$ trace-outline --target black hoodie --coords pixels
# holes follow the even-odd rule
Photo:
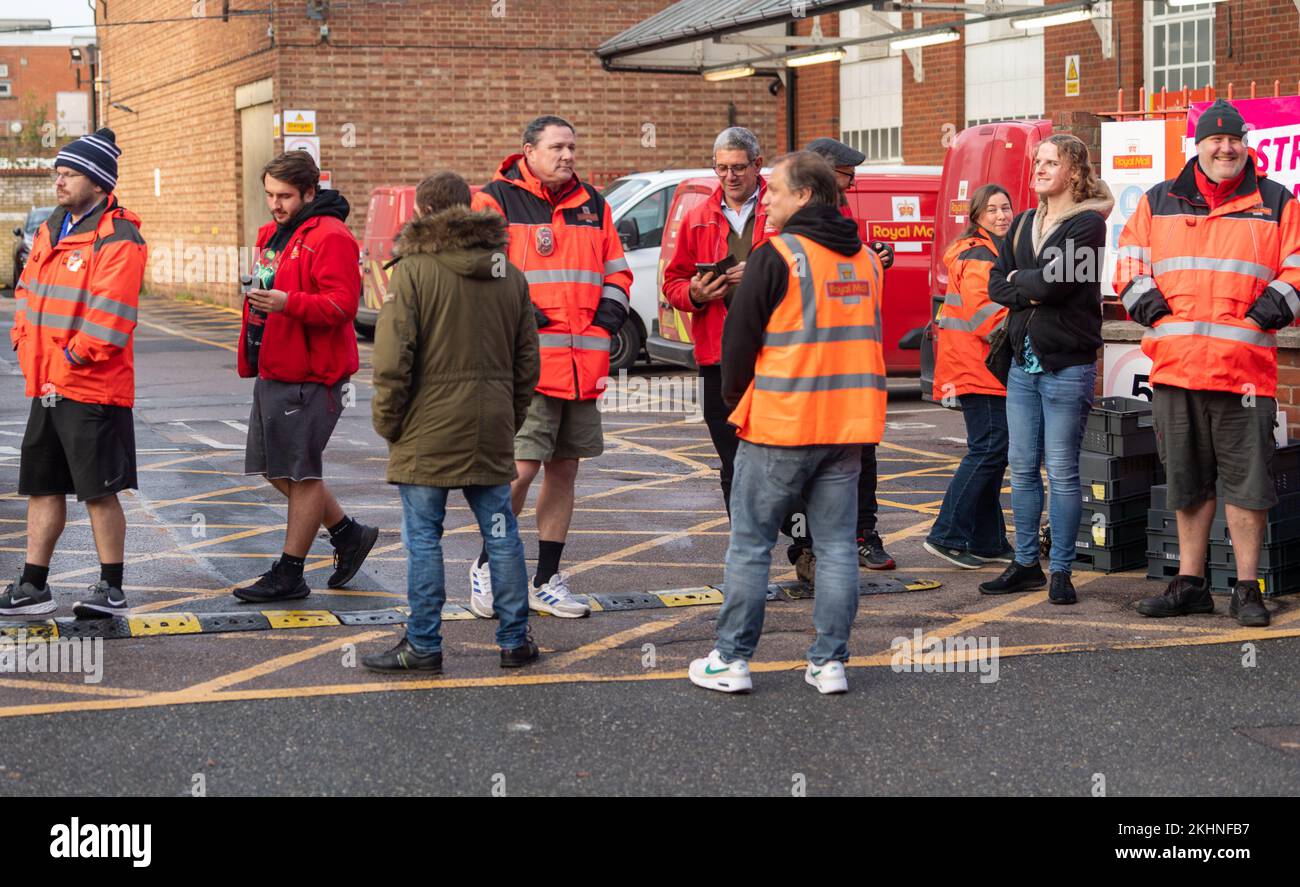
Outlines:
[[[331,189],[318,191],[315,198],[310,202],[305,204],[283,224],[278,224],[275,233],[264,249],[273,249],[278,254],[287,244],[299,226],[309,219],[318,216],[332,216],[345,223],[350,211],[350,206],[340,192]]]
[[[789,266],[775,247],[766,241],[748,256],[743,275],[728,310],[722,335],[722,393],[724,402],[730,410],[736,407],[754,378],[756,361],[763,344],[764,333],[771,316],[786,295],[789,281]],[[799,210],[789,218],[780,233],[802,236],[846,256],[855,256],[863,246],[855,221],[842,215],[835,206],[811,205]]]

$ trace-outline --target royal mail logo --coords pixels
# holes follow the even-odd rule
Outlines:
[[[839,280],[826,282],[826,294],[828,298],[842,300],[845,305],[855,305],[863,298],[869,298],[872,294],[870,282],[862,280]]]
[[[65,263],[67,270],[73,273],[77,273],[82,268],[84,263],[84,259],[81,251],[77,250],[72,252],[67,258]]]
[[[949,202],[950,206],[949,215],[956,217],[963,217],[969,215],[970,209],[970,201],[967,199],[956,199]]]
[[[901,242],[920,242],[927,243],[933,240],[934,234],[934,224],[915,222],[913,223],[870,223],[868,227],[868,240],[878,240],[896,243]]]
[[[1153,168],[1153,155],[1147,154],[1128,154],[1126,155],[1116,155],[1113,159],[1113,168],[1117,170],[1148,169]]]
[[[898,211],[899,216],[905,219],[909,219],[914,217],[916,213],[915,205],[908,203],[899,204]]]

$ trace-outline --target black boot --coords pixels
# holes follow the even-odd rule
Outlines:
[[[1263,602],[1261,592],[1257,581],[1250,580],[1236,582],[1230,597],[1229,612],[1243,627],[1267,627],[1270,623],[1270,615]]]
[[[1062,570],[1050,573],[1049,602],[1053,604],[1064,605],[1076,604],[1077,600],[1076,593],[1071,581],[1071,574]]]
[[[1205,578],[1178,574],[1169,584],[1165,592],[1161,595],[1138,600],[1135,608],[1140,614],[1151,617],[1174,617],[1197,613],[1212,613],[1215,607]]]
[[[1013,561],[998,578],[981,584],[979,588],[981,593],[991,595],[1008,594],[1040,589],[1046,585],[1047,581],[1038,562],[1027,566]]]
[[[335,569],[327,581],[328,588],[339,588],[345,586],[356,574],[373,547],[380,533],[377,527],[354,523],[346,537],[334,545],[334,563]]]

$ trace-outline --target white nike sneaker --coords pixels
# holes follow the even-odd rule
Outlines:
[[[469,609],[478,617],[488,619],[495,618],[490,567],[489,563],[485,561],[482,566],[478,566],[477,559],[471,563],[470,572],[471,593]]]
[[[573,598],[567,585],[565,575],[558,572],[540,587],[533,587],[530,582],[529,597],[529,609],[564,618],[581,618],[589,615],[591,611],[588,605]]]
[[[728,693],[741,693],[748,692],[753,688],[748,663],[740,658],[728,663],[723,660],[718,650],[713,649],[707,657],[692,661],[688,672],[690,681],[697,686]]]
[[[805,675],[806,683],[816,687],[821,694],[834,694],[847,692],[848,686],[844,663],[832,660],[820,666],[809,661]]]

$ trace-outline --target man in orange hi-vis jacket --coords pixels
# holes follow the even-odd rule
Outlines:
[[[632,275],[605,200],[594,187],[580,181],[575,173],[576,135],[571,123],[549,114],[530,121],[523,134],[523,151],[506,158],[492,182],[473,197],[473,209],[501,212],[509,224],[508,260],[525,273],[539,330],[540,379],[525,421],[515,438],[516,481],[512,485],[512,507],[519,514],[531,483],[543,466],[545,470],[537,508],[539,539],[538,569],[529,592],[530,609],[576,619],[590,614],[590,607],[572,597],[559,564],[572,515],[578,460],[603,453],[603,437],[597,400],[608,381],[611,341],[627,318]],[[482,615],[492,615],[491,579],[485,550],[471,567],[471,609]]]
[[[19,493],[28,497],[26,561],[21,576],[0,595],[0,615],[41,615],[57,609],[47,582],[52,554],[66,522],[66,495],[73,494],[86,504],[101,565],[100,579],[73,608],[76,618],[102,618],[126,611],[123,581],[125,518],[116,493],[137,487],[132,407],[134,402],[133,333],[148,251],[136,216],[118,204],[115,194],[119,151],[112,130],[102,129],[67,145],[56,157],[54,181],[59,208],[36,233],[30,258],[15,285],[16,313],[11,336],[32,402],[20,455]]]

